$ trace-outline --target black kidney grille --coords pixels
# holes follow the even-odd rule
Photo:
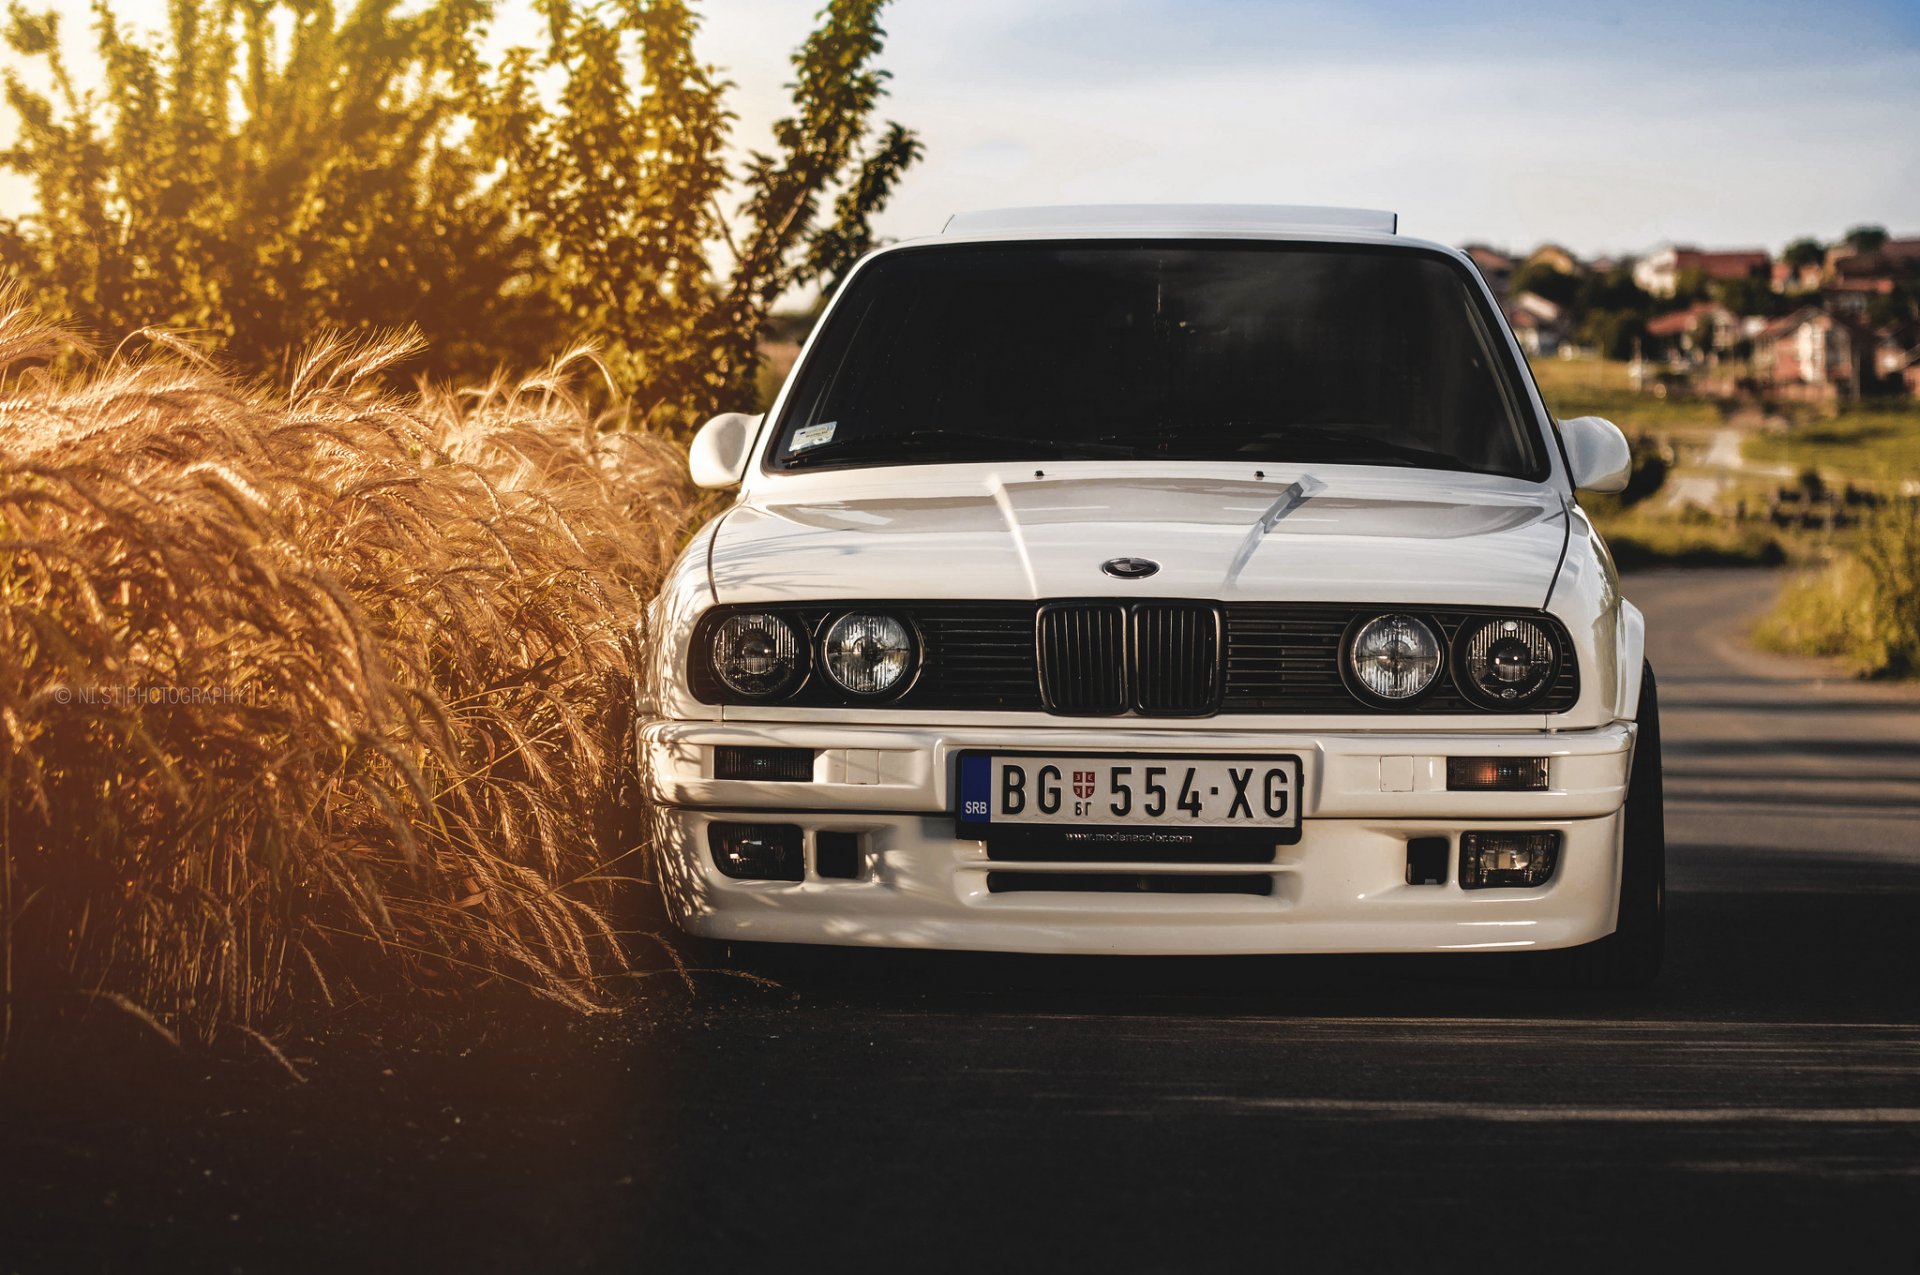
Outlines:
[[[817,605],[771,607],[792,617],[815,646],[833,618],[850,610],[880,610],[911,621],[923,645],[924,667],[905,692],[874,707],[923,710],[1042,711],[1075,716],[1249,714],[1371,714],[1387,711],[1361,701],[1348,690],[1339,668],[1343,638],[1352,622],[1396,607],[1337,603],[1072,602],[857,602],[829,608]],[[1566,657],[1545,695],[1520,709],[1484,708],[1467,700],[1454,685],[1450,668],[1413,708],[1421,713],[1566,712],[1580,697],[1577,661]],[[853,703],[816,670],[781,705],[842,706]],[[1448,611],[1401,607],[1434,623],[1450,645],[1464,624],[1500,610]],[[698,657],[691,662],[692,692],[705,703],[734,702]],[[1564,653],[1573,649],[1562,624],[1538,611],[1511,611],[1549,627]],[[703,618],[694,642],[696,650],[729,608],[716,608]]]
[[[1060,604],[1043,607],[1039,613],[1038,644],[1042,698],[1049,712],[1072,715],[1117,715],[1127,708],[1126,649],[1124,611],[1117,605]]]
[[[1132,611],[1134,642],[1134,708],[1146,716],[1198,716],[1217,711],[1221,677],[1219,612],[1213,606],[1189,604],[1142,604]]]

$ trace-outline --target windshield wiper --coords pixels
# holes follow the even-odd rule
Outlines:
[[[785,457],[779,463],[783,469],[798,469],[821,463],[883,459],[896,455],[910,455],[921,461],[980,459],[1016,461],[1070,459],[1083,456],[1124,454],[1125,448],[1097,443],[1083,444],[939,429],[919,429],[904,432],[864,436],[824,443]]]

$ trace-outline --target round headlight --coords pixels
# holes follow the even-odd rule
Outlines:
[[[1557,670],[1559,654],[1552,637],[1543,626],[1524,619],[1498,618],[1468,628],[1462,635],[1459,660],[1463,676],[1459,679],[1471,698],[1489,706],[1515,706],[1534,699],[1550,685]]]
[[[789,691],[798,680],[801,671],[802,643],[794,625],[776,614],[747,612],[729,616],[715,629],[710,660],[715,674],[731,691],[753,698],[769,698]]]
[[[830,626],[823,643],[824,665],[831,679],[841,688],[855,695],[878,695],[899,687],[912,669],[914,660],[912,638],[904,624],[888,615],[852,613],[841,617]]]
[[[1440,644],[1432,629],[1422,620],[1406,614],[1381,615],[1365,623],[1355,634],[1349,649],[1349,668],[1360,687],[1377,698],[1390,701],[1410,700],[1429,688],[1442,664]]]

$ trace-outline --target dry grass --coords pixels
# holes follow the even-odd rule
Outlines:
[[[1866,525],[1852,551],[1836,553],[1822,569],[1790,582],[1754,632],[1755,641],[1764,648],[1789,653],[1840,657],[1863,677],[1920,678],[1920,501],[1909,499],[1890,502]]]
[[[574,1007],[596,1004],[600,978],[626,960],[607,905],[633,854],[628,744],[640,614],[676,541],[685,509],[684,462],[667,443],[595,419],[572,389],[592,361],[577,355],[525,384],[399,396],[376,387],[412,342],[322,343],[283,392],[238,384],[162,338],[71,375],[47,371],[60,336],[6,298],[0,339],[0,823],[9,1000],[74,994],[123,998],[188,1036],[271,1023],[295,1007],[395,989],[513,980]]]

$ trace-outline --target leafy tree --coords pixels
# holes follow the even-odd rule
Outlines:
[[[1877,328],[1892,325],[1909,325],[1920,324],[1920,285],[1908,282],[1895,283],[1890,293],[1871,297],[1868,302],[1865,316],[1869,324]]]
[[[1826,247],[1811,237],[1802,237],[1787,244],[1782,253],[1782,260],[1797,271],[1807,267],[1820,265],[1825,259]]]
[[[1713,288],[1717,301],[1736,314],[1769,316],[1784,312],[1791,303],[1773,290],[1767,281],[1748,276],[1717,281]]]
[[[1890,237],[1884,227],[1876,225],[1861,225],[1850,229],[1844,237],[1844,242],[1860,253],[1870,253],[1878,251]]]
[[[1508,295],[1513,296],[1523,292],[1531,292],[1563,307],[1572,306],[1582,285],[1582,280],[1571,274],[1559,271],[1543,261],[1523,265],[1516,269],[1509,282]]]
[[[1632,356],[1636,342],[1645,336],[1646,328],[1646,314],[1636,311],[1596,310],[1584,315],[1575,333],[1580,343],[1597,349],[1605,358],[1623,359]]]
[[[1662,311],[1671,311],[1685,308],[1699,301],[1708,299],[1711,290],[1709,277],[1701,269],[1690,267],[1677,272],[1675,279],[1675,289],[1671,296],[1655,299],[1655,308]]]
[[[585,0],[539,0],[549,26],[545,47],[510,51],[498,81],[480,92],[478,144],[502,163],[501,188],[550,254],[554,290],[574,326],[606,344],[618,382],[638,395],[637,412],[659,426],[682,429],[719,410],[751,407],[761,339],[777,299],[797,285],[831,282],[874,241],[870,224],[922,147],[912,133],[894,123],[870,137],[868,127],[887,75],[871,65],[884,43],[878,16],[886,0],[830,0],[815,31],[794,55],[793,114],[775,123],[773,153],[753,152],[740,175],[744,196],[736,223],[720,205],[732,182],[724,157],[730,118],[724,107],[725,83],[692,53],[697,21],[684,0],[600,4]],[[545,109],[538,86],[559,79],[559,109]],[[725,266],[708,257],[714,243],[723,245]]]
[[[326,0],[172,0],[164,39],[156,47],[132,37],[105,2],[98,7],[94,43],[104,72],[100,89],[82,91],[62,54],[58,15],[10,7],[4,38],[16,54],[46,71],[53,93],[36,93],[13,68],[3,79],[18,131],[0,163],[31,178],[37,197],[34,214],[0,228],[0,259],[23,276],[45,304],[110,339],[150,324],[207,333],[243,369],[269,369],[323,328],[419,327],[429,340],[430,370],[465,371],[534,359],[546,304],[524,282],[538,265],[533,243],[515,231],[507,208],[485,188],[477,158],[450,141],[461,101],[478,72],[473,51],[484,0],[439,0],[407,15],[396,0],[362,0],[340,17]]]
[[[133,39],[101,0],[95,40],[105,74],[99,91],[80,91],[62,54],[58,18],[12,5],[4,34],[15,53],[48,73],[50,95],[9,69],[3,86],[19,127],[0,163],[33,179],[38,208],[17,223],[0,223],[0,265],[22,275],[46,304],[109,336],[150,325],[205,330],[241,368],[268,371],[321,330],[417,326],[428,340],[429,371],[467,374],[538,362],[569,338],[594,337],[641,418],[671,428],[753,402],[758,345],[776,300],[800,284],[827,288],[873,241],[871,222],[922,148],[899,124],[869,127],[883,89],[881,0],[830,0],[794,59],[793,114],[775,124],[772,148],[729,168],[728,82],[693,53],[698,22],[691,0],[531,0],[546,23],[541,47],[513,49],[491,68],[477,54],[492,0],[357,0],[341,14],[330,0],[170,0],[168,29],[154,46]]]
[[[1650,313],[1655,299],[1635,281],[1631,267],[1620,266],[1604,274],[1593,274],[1582,280],[1576,300],[1576,309],[1582,313],[1597,310]]]

